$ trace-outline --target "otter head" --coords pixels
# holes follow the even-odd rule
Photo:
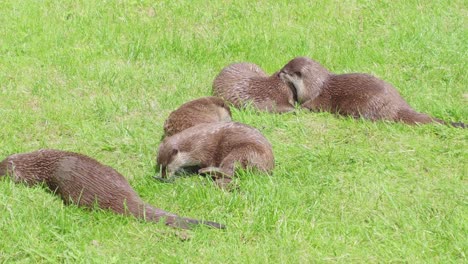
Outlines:
[[[8,171],[7,172],[8,159],[6,159],[0,162],[0,178],[7,175]]]
[[[170,178],[174,176],[179,170],[189,167],[196,166],[200,165],[199,157],[197,155],[200,153],[191,153],[191,144],[185,145],[176,143],[181,140],[179,136],[181,134],[177,134],[172,136],[165,139],[161,144],[159,148],[157,159],[157,166],[159,166],[159,170],[162,178]]]
[[[316,98],[320,93],[324,83],[330,74],[323,66],[309,58],[305,57],[297,57],[286,64],[279,72],[279,77],[293,89],[299,103],[301,103]]]
[[[284,96],[282,95],[285,93],[281,93],[281,95],[280,99],[276,99],[283,103],[287,103],[292,107],[294,107],[296,102],[298,101],[296,90],[292,84],[292,83],[281,78],[281,71],[276,71],[278,72],[273,73],[271,77],[280,80],[280,83],[285,84],[287,88],[288,87],[291,92],[292,97],[288,95]],[[293,110],[289,107],[285,108],[286,113]],[[284,86],[282,84],[280,88],[282,90]]]
[[[179,152],[177,148],[172,147],[170,144],[166,144],[164,140],[159,149],[157,157],[157,167],[162,178],[168,178],[172,177],[175,172],[172,167],[171,165]]]

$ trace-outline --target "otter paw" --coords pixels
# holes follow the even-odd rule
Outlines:
[[[161,182],[168,183],[173,183],[175,179],[173,178],[175,177],[166,178],[160,177],[156,175],[152,177],[154,178],[152,179],[154,179]]]

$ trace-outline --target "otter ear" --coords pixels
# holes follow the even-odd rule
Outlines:
[[[231,115],[230,108],[229,104],[225,101],[223,100],[221,104],[221,107],[225,109],[229,112],[229,115]]]
[[[225,100],[221,98],[221,100],[219,102],[221,107],[224,107],[222,108],[228,107],[228,106]]]

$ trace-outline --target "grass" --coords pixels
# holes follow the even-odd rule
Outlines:
[[[211,94],[211,82],[223,66],[236,61],[250,61],[272,73],[296,56],[304,55],[314,58],[334,72],[368,72],[392,83],[415,109],[445,120],[467,122],[467,7],[465,1],[322,1],[294,3],[287,1],[114,1],[21,1],[3,0],[0,7],[0,157],[47,147],[83,153],[117,169],[147,202],[181,215],[218,221],[229,227],[224,231],[201,228],[190,231],[180,231],[103,211],[91,212],[72,206],[67,207],[56,197],[40,188],[28,188],[6,180],[0,181],[0,258],[1,262],[215,263],[398,262],[466,262],[468,249],[467,164],[467,131],[440,125],[410,126],[399,124],[339,118],[327,113],[309,113],[298,109],[297,114],[278,115],[233,110],[234,119],[259,128],[274,146],[276,169],[271,176],[239,172],[240,191],[229,193],[218,190],[207,179],[196,177],[179,179],[172,185],[151,180],[163,122],[170,112],[186,101]]]

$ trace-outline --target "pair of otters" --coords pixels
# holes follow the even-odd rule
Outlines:
[[[326,111],[342,115],[368,119],[373,121],[384,120],[407,123],[411,125],[433,123],[450,124],[456,127],[466,128],[463,122],[447,122],[416,111],[406,102],[392,85],[380,79],[368,74],[359,73],[341,74],[334,74],[317,62],[307,57],[297,57],[290,61],[279,71],[269,76],[260,68],[256,65],[251,63],[238,63],[230,65],[223,69],[214,81],[213,86],[214,94],[232,103],[237,107],[244,106],[248,101],[257,109],[280,113],[293,111],[296,101],[303,107],[312,111]]]
[[[251,103],[256,109],[274,112],[292,112],[296,101],[306,108],[315,111],[328,111],[339,114],[366,118],[372,120],[387,120],[398,121],[410,124],[424,124],[434,122],[447,124],[443,121],[418,112],[411,108],[391,85],[370,75],[357,73],[337,75],[331,73],[318,63],[308,58],[298,57],[289,62],[284,68],[270,77],[256,65],[249,63],[239,63],[230,65],[221,71],[214,81],[213,92],[239,108]],[[157,161],[162,170],[162,177],[171,176],[183,167],[197,165],[201,167],[199,172],[214,175],[215,181],[222,186],[233,175],[235,163],[245,167],[255,167],[263,171],[272,171],[274,164],[273,152],[270,144],[259,131],[246,125],[234,122],[218,122],[231,120],[229,108],[222,99],[209,97],[196,100],[185,104],[171,114],[165,124],[166,137],[160,146]],[[65,203],[72,203],[89,208],[97,206],[125,215],[132,215],[137,218],[157,222],[164,218],[167,225],[180,228],[189,228],[193,225],[202,224],[217,228],[224,228],[224,225],[209,221],[204,221],[181,217],[144,203],[122,175],[112,168],[104,165],[89,157],[76,153],[50,149],[12,155],[0,162],[0,177],[8,175],[16,182],[23,182],[30,186],[43,184],[53,192],[59,194]],[[464,123],[450,123],[455,126],[465,127]]]

